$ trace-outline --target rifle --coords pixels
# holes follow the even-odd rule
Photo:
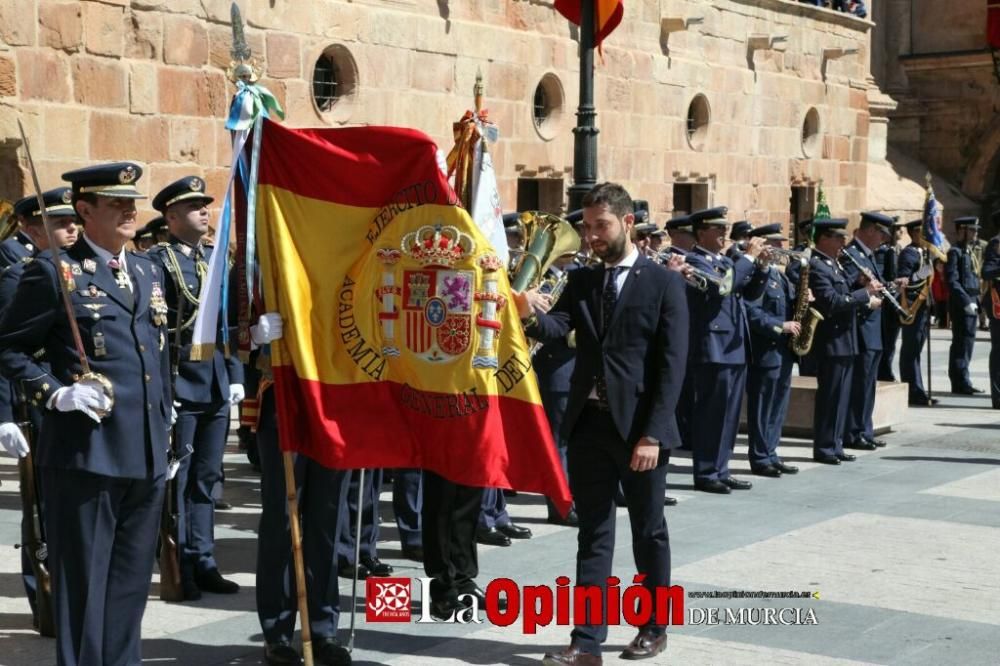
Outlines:
[[[179,559],[178,511],[177,504],[182,498],[177,497],[177,481],[176,474],[166,482],[163,506],[161,512],[159,566],[161,578],[160,587],[160,600],[178,602],[184,600],[184,594]],[[178,292],[177,309],[177,317],[174,348],[171,352],[171,374],[175,384],[178,375],[181,350],[181,337],[183,302],[183,295]],[[171,429],[172,452],[168,464],[168,471],[173,465],[178,465],[187,454],[180,456],[176,452],[177,434],[176,426]],[[182,276],[175,276],[175,280],[183,280]]]
[[[18,461],[21,501],[22,499],[22,542],[19,546],[26,550],[36,582],[35,597],[35,606],[37,621],[37,629],[42,636],[55,637],[55,632],[52,607],[52,595],[51,580],[47,565],[47,552],[41,506],[38,498],[37,483],[33,461],[34,429],[32,422],[28,418],[26,400],[20,400],[21,419],[17,424],[29,445],[29,453]]]

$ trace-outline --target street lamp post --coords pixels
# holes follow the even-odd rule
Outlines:
[[[580,78],[579,103],[577,113],[577,124],[573,131],[574,135],[574,166],[573,170],[574,184],[568,188],[569,210],[573,211],[581,208],[583,196],[597,183],[597,139],[599,131],[596,125],[596,110],[594,104],[594,53],[595,31],[595,0],[581,0],[580,31]]]

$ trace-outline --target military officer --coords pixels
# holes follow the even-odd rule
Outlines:
[[[22,410],[26,411],[36,434],[40,430],[42,413],[37,405],[31,405],[24,396],[19,383],[15,385],[4,379],[0,379],[0,447],[13,457],[24,457],[29,451],[28,444],[16,423]],[[61,187],[43,193],[46,214],[51,221],[56,242],[61,247],[69,247],[77,241],[76,215],[71,204],[71,188]],[[49,244],[35,194],[16,202],[14,209],[22,221],[21,228],[23,233],[28,236],[34,249],[33,255],[48,249]],[[0,313],[4,313],[13,300],[17,286],[28,262],[20,261],[7,267],[0,275]],[[33,626],[40,627],[36,604],[36,580],[27,548],[21,548],[23,582],[33,618]],[[49,368],[43,354],[38,364],[49,372]],[[30,519],[29,515],[23,515],[22,520]]]
[[[893,366],[900,329],[900,321],[897,313],[888,313],[882,317],[883,352],[879,362],[878,381],[885,381],[896,382],[896,377]],[[902,231],[902,227],[897,218],[893,218],[892,237],[875,251],[875,259],[882,276],[887,282],[900,283],[897,273],[899,250],[898,242]]]
[[[987,286],[987,291],[984,297],[983,306],[989,321],[991,344],[989,359],[990,391],[993,409],[1000,409],[1000,294],[998,290],[1000,286],[1000,233],[989,241],[984,251],[981,277]]]
[[[173,396],[177,402],[177,421],[174,427],[174,453],[180,461],[177,477],[179,558],[185,600],[199,600],[202,590],[220,594],[230,594],[239,591],[239,585],[222,577],[214,556],[214,511],[213,488],[220,480],[222,459],[228,431],[230,408],[245,397],[242,365],[235,355],[227,355],[221,335],[217,336],[216,348],[205,355],[205,361],[192,360],[191,336],[213,248],[202,243],[209,226],[208,206],[214,199],[206,194],[204,181],[196,176],[188,176],[166,186],[153,198],[153,207],[163,215],[170,233],[169,242],[156,245],[149,252],[150,258],[161,267],[164,278],[163,287],[172,326],[168,341],[171,347],[176,346],[176,327],[180,326],[180,347],[172,350],[178,360]],[[180,450],[188,444],[191,451]]]
[[[891,310],[885,313],[880,306],[874,309],[863,306],[857,309],[859,352],[854,361],[846,435],[843,447],[865,450],[873,450],[880,445],[885,446],[885,441],[875,439],[872,420],[879,363],[883,350],[883,317],[895,317],[897,313]],[[884,285],[888,282],[883,275],[874,252],[877,248],[890,240],[893,232],[893,221],[891,217],[875,212],[862,212],[860,225],[853,240],[842,253],[840,263],[853,288],[864,288],[869,279],[865,272]]]
[[[933,278],[933,268],[929,252],[924,246],[922,220],[918,219],[904,224],[912,242],[901,250],[897,265],[897,278],[903,286],[905,297],[905,306],[912,314],[912,320],[908,323],[901,321],[902,337],[899,366],[900,381],[909,385],[909,405],[914,406],[930,406],[937,403],[937,399],[931,398],[925,390],[923,385],[920,362],[921,353],[927,339],[931,297],[930,282]]]
[[[972,386],[968,369],[974,345],[978,321],[979,295],[979,276],[973,264],[972,246],[980,228],[977,217],[962,217],[954,220],[958,241],[952,245],[947,254],[946,277],[950,292],[949,301],[949,314],[952,324],[952,340],[949,352],[949,364],[948,373],[953,393],[968,395],[982,393],[982,390]]]
[[[746,243],[750,236],[753,227],[746,219],[733,223],[730,231],[729,238],[731,242],[725,253],[727,257],[735,261],[737,257],[741,254]]]
[[[135,238],[133,242],[137,250],[143,251],[147,251],[160,242],[169,242],[169,232],[164,235],[161,230],[166,230],[166,222],[162,215],[154,218],[138,230]]]
[[[843,448],[854,361],[859,352],[857,312],[859,308],[876,309],[882,305],[878,295],[881,284],[876,280],[869,280],[865,287],[853,289],[851,281],[838,262],[838,258],[846,243],[847,219],[828,219],[813,221],[815,245],[810,262],[809,285],[815,299],[812,305],[825,317],[817,326],[814,348],[817,365],[817,391],[815,403],[813,429],[814,442],[813,446],[814,460],[821,463],[837,465],[844,461],[854,460],[855,456],[843,453]]]
[[[688,370],[692,376],[691,440],[693,452],[693,473],[695,489],[714,493],[727,494],[734,490],[747,490],[753,486],[750,482],[731,477],[728,465],[736,440],[741,402],[746,380],[746,339],[750,336],[740,298],[756,299],[762,294],[768,277],[767,264],[762,254],[764,239],[756,238],[749,241],[746,250],[735,262],[722,254],[725,239],[727,207],[719,207],[692,213],[690,217],[697,243],[686,259],[687,263],[706,274],[717,276],[717,281],[709,281],[704,291],[690,285],[686,289],[690,322],[689,335],[690,345]]]
[[[676,416],[681,442],[680,448],[691,451],[691,423],[693,404],[693,377],[689,358],[676,411]],[[671,240],[671,244],[668,249],[671,254],[685,258],[689,252],[693,251],[696,242],[689,214],[670,219],[664,226]]]
[[[693,250],[696,242],[691,221],[689,215],[683,215],[671,219],[666,223],[665,228],[671,242],[669,250],[676,254],[684,255]]]
[[[143,198],[135,186],[143,171],[137,164],[122,162],[74,170],[62,176],[72,184],[72,203],[85,229],[82,237],[55,262],[50,249],[27,266],[13,301],[0,322],[0,366],[7,377],[22,381],[30,398],[45,408],[36,463],[41,475],[56,628],[57,664],[136,664],[141,662],[140,625],[150,584],[167,462],[171,393],[162,272],[146,256],[124,249],[136,230],[135,199]],[[66,282],[91,375],[85,371],[60,299],[59,276]],[[40,367],[33,353],[43,346],[52,369]]]
[[[789,344],[790,337],[799,334],[801,326],[794,318],[797,288],[777,266],[768,266],[765,289],[759,298],[747,301],[746,305],[751,337],[751,362],[749,367],[747,385],[748,456],[753,474],[769,477],[779,477],[783,474],[796,474],[799,468],[784,463],[776,453],[790,398],[793,357]],[[753,229],[748,236],[752,238],[765,238],[770,246],[780,248],[784,240],[780,224],[770,224]]]

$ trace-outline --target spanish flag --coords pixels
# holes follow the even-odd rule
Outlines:
[[[510,300],[505,257],[498,257],[462,207],[437,164],[435,144],[421,132],[397,128],[290,129],[266,120],[263,131],[257,197],[257,236],[266,309],[282,314],[285,334],[271,347],[281,446],[334,468],[420,467],[469,486],[511,488],[544,493],[565,512],[571,499],[540,399],[528,349],[515,308]]]
[[[623,17],[623,5],[622,0],[593,0],[595,5],[595,46],[599,48],[606,37],[611,34],[620,23]],[[581,0],[555,0],[554,8],[572,23],[579,26],[581,18]]]

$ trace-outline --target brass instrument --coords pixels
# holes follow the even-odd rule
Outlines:
[[[928,262],[912,275],[915,280],[901,290],[899,318],[901,325],[906,326],[913,324],[921,308],[928,299],[934,276],[931,266]],[[908,298],[908,292],[914,289],[921,289],[911,303]],[[917,277],[926,272],[927,276]]]
[[[515,291],[521,292],[539,285],[550,265],[561,256],[579,253],[580,237],[570,223],[555,215],[537,211],[521,212],[518,222],[524,236],[524,250],[520,252],[510,270],[511,288]]]
[[[770,246],[763,249],[772,259],[772,263],[780,265],[786,265],[794,261],[800,262],[804,259],[807,264],[810,254],[806,252],[778,247]]]
[[[713,272],[702,270],[690,264],[686,264],[686,270],[682,274],[686,282],[698,291],[707,292],[710,285],[714,285],[717,289],[720,296],[725,296],[732,292],[733,284],[733,274],[730,269],[723,277]],[[675,254],[667,250],[658,253],[656,257],[657,263],[666,266]]]
[[[0,242],[13,236],[18,228],[17,218],[13,215],[13,204],[6,200],[0,198]]]
[[[569,279],[569,271],[564,269],[558,276],[553,276],[547,273],[540,281],[538,287],[539,293],[549,295],[553,304],[558,300]],[[583,252],[573,252],[574,260],[585,266],[597,264],[600,260],[594,256]],[[529,353],[532,358],[543,345],[541,341],[533,341],[529,348]],[[570,347],[575,347],[575,330],[567,334],[567,342]]]
[[[809,261],[802,252],[799,257],[800,272],[793,320],[801,325],[799,334],[792,336],[789,341],[789,347],[792,352],[801,357],[807,355],[810,351],[814,341],[816,328],[825,317],[817,310],[809,305],[809,276],[810,270]]]

